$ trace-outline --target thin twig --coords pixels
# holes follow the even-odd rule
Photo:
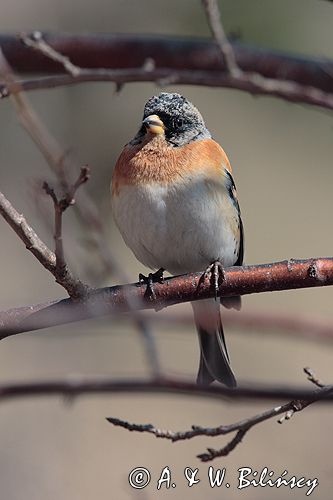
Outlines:
[[[157,428],[151,424],[134,424],[118,418],[108,417],[107,420],[114,425],[133,431],[153,434],[155,437],[167,439],[173,442],[191,439],[200,436],[207,436],[214,437],[231,433],[236,432],[236,435],[222,448],[218,450],[211,448],[207,448],[207,452],[198,455],[199,459],[204,462],[210,461],[218,457],[226,456],[240,444],[243,438],[250,429],[256,425],[267,420],[282,414],[286,414],[277,422],[280,423],[291,418],[294,413],[301,411],[310,405],[320,400],[321,397],[332,394],[333,390],[333,386],[324,386],[317,390],[312,392],[312,396],[306,400],[294,399],[288,403],[265,411],[256,415],[235,423],[211,428],[192,425],[192,430],[176,432],[168,430],[162,430]],[[307,374],[310,369],[305,368],[304,370]]]
[[[333,110],[333,94],[311,86],[300,85],[291,80],[279,80],[267,78],[261,81],[261,77],[236,79],[228,74],[215,71],[189,70],[158,68],[148,72],[141,68],[131,69],[81,69],[79,75],[75,78],[70,74],[46,76],[24,80],[20,79],[16,81],[24,91],[28,91],[54,88],[90,82],[100,82],[111,81],[122,87],[125,83],[142,82],[153,82],[160,87],[179,85],[191,85],[229,88],[247,92],[255,96],[260,95],[275,96],[290,102],[307,104]],[[0,98],[10,96],[10,91],[6,86],[1,88],[0,84]]]
[[[216,0],[202,0],[213,36],[224,58],[225,63],[227,70],[233,78],[237,78],[241,77],[243,72],[238,66],[233,48],[228,39],[225,33],[220,17],[220,12]]]
[[[73,64],[68,57],[64,56],[57,51],[53,49],[50,45],[46,43],[40,31],[34,31],[29,34],[22,34],[21,37],[22,42],[28,47],[32,47],[33,49],[37,50],[42,53],[47,57],[63,65],[67,72],[71,74],[74,77],[78,76],[80,72],[80,68]]]
[[[80,173],[76,181],[71,185],[63,198],[59,199],[55,193],[54,189],[50,187],[47,182],[43,182],[43,188],[53,201],[54,207],[54,237],[55,245],[56,267],[56,271],[58,275],[65,275],[68,269],[64,253],[62,233],[62,217],[64,212],[69,206],[74,205],[76,192],[81,185],[88,181],[90,174],[89,167],[81,167]]]
[[[325,384],[319,379],[311,368],[305,366],[304,371],[307,376],[307,379],[312,383],[318,387],[321,388],[325,387]]]
[[[289,420],[293,417],[295,413],[302,410],[313,403],[307,400],[301,400],[297,399],[297,400],[292,401],[291,407],[286,411],[285,415],[278,420],[278,423],[282,424],[284,421]],[[315,385],[321,389],[326,387],[316,376],[312,369],[306,366],[303,370],[306,375],[308,380]]]
[[[23,242],[28,250],[32,253],[43,266],[53,274],[55,273],[56,263],[55,255],[39,237],[33,229],[28,223],[23,215],[17,212],[8,199],[0,191],[0,213],[6,221],[16,233]]]

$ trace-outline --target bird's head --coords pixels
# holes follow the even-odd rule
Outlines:
[[[144,110],[144,114],[141,127],[135,139],[135,142],[141,142],[146,135],[155,136],[162,136],[171,146],[176,147],[185,145],[195,140],[211,138],[211,136],[205,125],[204,121],[200,113],[195,106],[184,97],[177,93],[162,93],[157,96],[154,96],[147,101]]]

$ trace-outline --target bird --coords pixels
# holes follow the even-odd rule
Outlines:
[[[125,243],[143,265],[157,272],[149,274],[151,281],[160,280],[164,271],[177,275],[206,270],[205,276],[214,274],[215,285],[226,267],[242,265],[244,250],[244,231],[230,162],[222,147],[212,138],[198,109],[185,97],[177,93],[163,92],[148,99],[144,107],[143,117],[136,136],[123,148],[113,171],[111,185],[111,202],[114,219]],[[217,381],[229,387],[235,387],[237,383],[231,367],[220,314],[220,303],[227,308],[241,309],[241,300],[240,296],[216,298],[194,301],[192,305],[200,346],[200,359],[197,380],[198,385],[207,385]]]

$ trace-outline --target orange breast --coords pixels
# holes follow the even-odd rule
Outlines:
[[[222,176],[224,166],[231,173],[231,167],[228,159],[224,151],[218,143],[211,139],[207,139],[200,141],[195,141],[183,147],[173,147],[169,145],[163,136],[156,136],[150,140],[134,146],[130,145],[126,145],[117,162],[113,173],[112,182],[112,194],[117,195],[123,185],[136,185],[142,183],[158,182],[164,184],[168,184],[172,182],[179,181],[189,174],[204,174],[209,177]]]

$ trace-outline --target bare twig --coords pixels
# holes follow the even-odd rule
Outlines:
[[[70,299],[34,306],[15,309],[14,311],[0,313],[0,338],[27,331],[105,315],[117,312],[133,312],[140,309],[162,308],[175,304],[214,297],[215,292],[209,281],[202,281],[202,273],[195,273],[166,279],[164,284],[155,284],[154,288],[156,299],[152,301],[145,298],[145,287],[141,287],[135,284],[98,289],[91,294],[81,304],[74,304]],[[262,265],[235,267],[228,268],[225,272],[225,280],[219,285],[218,296],[226,296],[243,295],[281,290],[327,286],[333,284],[333,258],[313,258],[306,260],[292,260]],[[29,309],[32,313],[36,307],[37,312],[29,315]]]
[[[56,267],[56,271],[59,276],[64,275],[68,272],[68,270],[64,254],[62,234],[62,215],[67,208],[75,203],[75,196],[76,192],[81,185],[88,181],[90,174],[89,167],[82,167],[79,175],[77,179],[69,188],[69,189],[63,198],[59,199],[55,193],[54,189],[50,187],[47,182],[43,182],[43,188],[53,201],[54,207],[54,235],[55,245]]]
[[[80,68],[76,66],[72,63],[68,57],[62,55],[45,42],[40,31],[33,31],[30,35],[24,34],[20,36],[22,40],[25,45],[39,51],[50,59],[63,65],[67,72],[71,74],[74,77],[78,76],[80,72]]]
[[[162,430],[157,428],[151,424],[133,424],[121,419],[108,416],[107,420],[114,425],[124,428],[130,431],[149,433],[154,435],[158,438],[162,438],[170,440],[173,442],[190,439],[200,436],[207,436],[214,437],[231,433],[236,431],[236,435],[222,448],[218,450],[209,447],[206,452],[198,455],[199,459],[204,462],[210,461],[218,457],[226,456],[235,449],[249,430],[256,425],[267,420],[282,414],[286,414],[277,422],[280,423],[291,418],[294,413],[301,411],[308,406],[320,400],[321,397],[332,394],[333,390],[333,386],[323,386],[320,390],[312,391],[312,398],[304,399],[294,399],[288,403],[278,406],[254,416],[232,424],[210,428],[192,425],[192,430],[176,432],[168,430]],[[311,369],[303,369],[306,373]]]
[[[225,65],[228,71],[232,77],[237,79],[242,76],[242,71],[237,64],[235,54],[233,48],[226,35],[220,18],[220,12],[216,0],[202,0],[213,36],[218,45],[221,52],[224,58]]]
[[[319,379],[311,368],[305,366],[304,371],[307,376],[308,380],[318,387],[321,388],[325,387],[325,384]]]
[[[308,400],[300,400],[298,399],[291,402],[290,408],[286,411],[285,415],[278,420],[278,423],[282,424],[284,421],[289,420],[293,417],[295,413],[302,410],[313,403]],[[308,380],[315,385],[321,389],[326,387],[316,376],[311,368],[305,367],[303,370],[306,375]]]
[[[158,85],[164,87],[170,85],[191,85],[217,87],[236,89],[247,92],[253,95],[263,95],[279,97],[290,102],[307,104],[333,110],[333,94],[311,86],[305,86],[297,84],[291,80],[283,80],[265,79],[265,86],[259,77],[250,79],[245,77],[236,79],[228,74],[219,73],[215,71],[185,70],[157,68],[152,71],[147,71],[141,68],[131,69],[99,69],[93,70],[81,69],[79,75],[75,77],[71,75],[55,75],[25,80],[20,79],[17,82],[23,90],[27,91],[54,88],[88,82],[100,82],[111,81],[122,87],[125,83],[142,82],[154,82]],[[9,96],[10,92],[6,86],[1,89],[0,84],[0,98]]]
[[[0,191],[0,214],[12,228],[23,242],[28,250],[32,253],[43,266],[53,274],[55,273],[56,263],[55,255],[38,236],[28,223],[23,215],[17,212],[8,199]]]

